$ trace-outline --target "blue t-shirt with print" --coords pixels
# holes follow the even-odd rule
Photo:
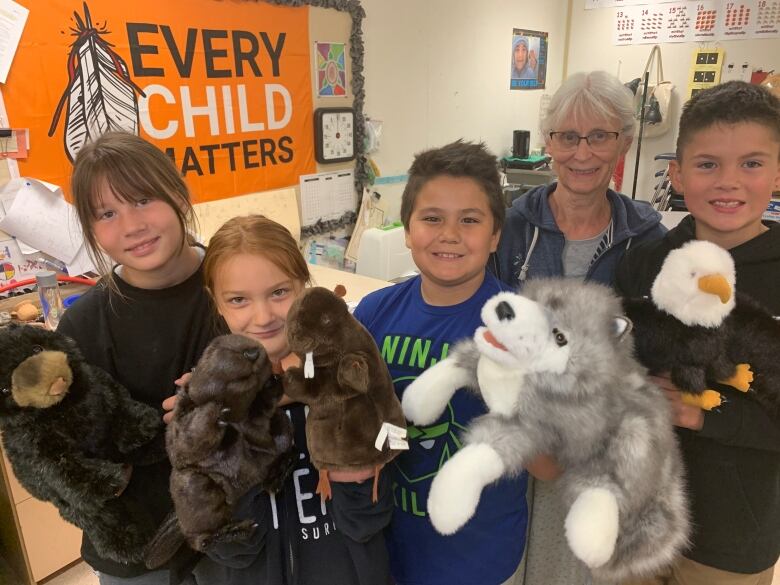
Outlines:
[[[436,532],[426,514],[426,505],[432,479],[443,464],[460,448],[463,431],[474,417],[487,412],[483,400],[467,390],[458,390],[442,416],[431,425],[409,427],[410,449],[397,457],[388,467],[393,476],[395,511],[387,536],[392,573],[398,585],[500,585],[514,573],[523,555],[527,520],[526,492],[527,475],[502,480],[484,489],[475,516],[455,535],[443,536]],[[480,311],[485,302],[496,293],[509,288],[487,273],[484,282],[473,296],[465,302],[451,306],[431,306],[421,296],[419,276],[400,284],[381,289],[365,297],[353,314],[372,334],[390,371],[399,399],[409,384],[427,368],[445,358],[450,347],[458,341],[471,337],[481,324]]]

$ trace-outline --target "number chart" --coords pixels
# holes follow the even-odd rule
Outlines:
[[[701,4],[697,10],[695,28],[698,31],[707,32],[714,31],[716,24],[718,11],[715,9],[705,9]]]
[[[665,18],[663,32],[660,40],[663,42],[678,42],[687,41],[692,39],[691,17],[689,12],[690,7],[686,5],[673,5],[666,8]]]
[[[671,29],[686,29],[690,28],[690,23],[691,19],[689,15],[687,6],[673,6],[668,9],[669,11],[666,22],[666,28]]]
[[[624,4],[618,6],[616,0],[614,6],[613,41],[615,45],[622,45],[697,41],[711,42],[736,39],[780,37],[780,0],[623,0]]]
[[[757,21],[759,25],[775,25],[780,23],[780,1],[773,1],[766,0],[759,2]]]
[[[630,31],[634,29],[635,25],[635,19],[631,16],[618,12],[616,20],[616,29],[619,31]]]
[[[776,0],[759,0],[757,8],[757,15],[755,23],[755,36],[778,36],[780,33],[780,1]]]
[[[664,14],[662,10],[650,8],[641,8],[641,22],[640,27],[642,32],[647,35],[657,35],[664,27]]]
[[[751,8],[744,4],[728,3],[725,13],[725,23],[726,27],[746,27],[750,21]]]

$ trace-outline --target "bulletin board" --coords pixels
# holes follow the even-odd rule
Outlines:
[[[75,142],[84,139],[85,128],[125,129],[139,134],[168,152],[180,169],[192,193],[200,234],[205,242],[225,219],[241,214],[262,213],[286,225],[297,238],[302,233],[298,207],[298,176],[347,169],[353,172],[357,193],[366,184],[363,107],[364,99],[362,21],[365,15],[358,0],[149,0],[138,0],[129,14],[112,0],[49,0],[44,11],[36,0],[15,0],[30,11],[8,78],[0,87],[5,109],[0,116],[1,127],[29,128],[30,148],[27,159],[0,161],[0,188],[14,175],[42,179],[68,190]],[[353,106],[355,113],[356,161],[321,166],[314,162],[313,110],[325,106]],[[318,42],[342,43],[346,90],[341,96],[319,97],[314,46]],[[43,266],[26,266],[38,256],[2,252],[9,246],[0,246],[0,262],[15,269],[0,272],[1,286]],[[14,242],[8,234],[0,232],[0,243]],[[79,105],[87,102],[92,104],[89,117]]]
[[[9,125],[30,129],[30,151],[27,159],[18,161],[18,174],[46,180],[67,188],[73,159],[83,142],[107,130],[121,129],[141,135],[165,150],[180,168],[197,202],[207,202],[298,185],[298,176],[318,171],[314,156],[312,110],[319,105],[314,86],[313,41],[325,38],[346,43],[350,58],[350,90],[343,99],[355,109],[355,141],[359,155],[363,145],[362,8],[357,0],[153,0],[135,0],[132,12],[112,0],[49,0],[44,11],[36,0],[16,0],[31,10],[8,79],[2,90]]]

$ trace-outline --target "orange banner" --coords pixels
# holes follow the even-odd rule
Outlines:
[[[8,116],[14,128],[30,128],[30,158],[19,162],[21,174],[59,184],[67,190],[73,160],[83,144],[110,129],[122,129],[146,137],[168,153],[183,173],[197,201],[206,201],[298,184],[298,175],[315,172],[307,7],[280,7],[260,1],[222,0],[132,0],[132,5],[114,0],[46,0],[17,0],[31,11],[3,93]]]

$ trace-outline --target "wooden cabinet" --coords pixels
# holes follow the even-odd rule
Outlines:
[[[43,579],[80,558],[81,530],[61,518],[56,508],[50,503],[41,501],[31,496],[14,477],[11,466],[3,452],[0,464],[3,479],[0,483],[0,544],[4,558],[23,582],[31,585]]]

